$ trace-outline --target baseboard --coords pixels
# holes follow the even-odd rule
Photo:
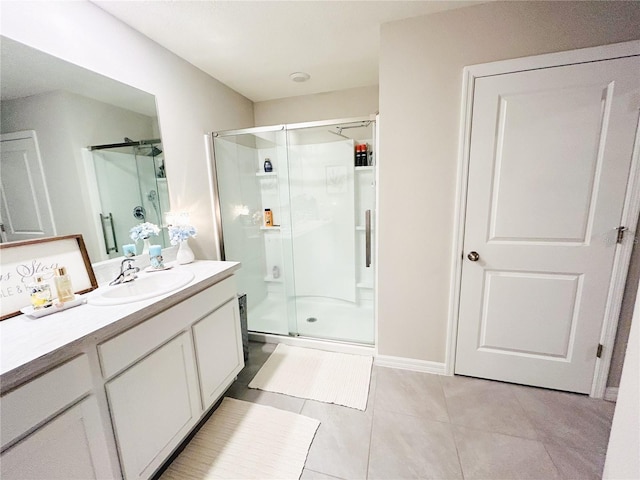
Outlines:
[[[445,364],[440,362],[427,361],[407,358],[383,355],[376,355],[374,362],[377,366],[408,370],[441,375],[446,375]]]
[[[617,400],[618,392],[619,387],[606,387],[603,399],[607,401],[614,402],[618,401]]]

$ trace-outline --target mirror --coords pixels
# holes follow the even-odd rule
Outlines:
[[[133,226],[146,221],[162,227],[164,214],[170,209],[167,181],[164,171],[164,157],[154,96],[4,37],[0,37],[1,71],[0,123],[2,164],[0,170],[0,221],[3,225],[2,241],[10,241],[82,233],[92,263],[122,255],[122,245],[133,243],[128,232]],[[160,235],[150,239],[151,243],[169,246],[165,228]],[[138,254],[143,250],[142,242],[137,243]]]

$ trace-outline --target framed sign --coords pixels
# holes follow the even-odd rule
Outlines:
[[[32,282],[33,276],[42,276],[45,282],[49,283],[55,297],[55,288],[53,280],[56,268],[65,267],[73,285],[74,293],[80,294],[95,290],[98,286],[82,236],[78,234],[0,244],[0,321],[20,314],[20,308],[30,305],[30,297],[27,291],[27,285]]]

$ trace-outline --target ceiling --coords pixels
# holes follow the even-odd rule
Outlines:
[[[90,0],[95,4],[156,42],[255,102],[378,84],[379,33],[381,23],[472,5],[478,1],[423,1],[419,0],[355,1],[310,0],[284,1],[243,1],[217,0],[201,1],[179,0]],[[299,71],[310,73],[311,79],[304,83],[293,82],[288,75]]]
[[[65,61],[5,37],[0,37],[0,100],[9,100],[56,91],[67,91],[156,118],[155,96]]]

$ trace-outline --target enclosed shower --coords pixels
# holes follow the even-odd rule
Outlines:
[[[242,267],[237,276],[239,291],[247,294],[248,326],[254,332],[322,339],[369,345],[374,344],[374,276],[376,177],[375,136],[375,119],[365,119],[285,125],[213,133],[217,196],[219,204],[222,258],[242,262]]]
[[[99,222],[104,242],[104,255],[109,258],[123,255],[119,248],[123,244],[130,243],[129,230],[138,223],[150,222],[162,227],[164,212],[169,211],[169,199],[161,140],[155,139],[138,141],[125,137],[122,143],[98,145],[88,147],[92,157],[100,204]],[[169,243],[166,231],[162,230],[160,235],[153,242],[168,247]]]

